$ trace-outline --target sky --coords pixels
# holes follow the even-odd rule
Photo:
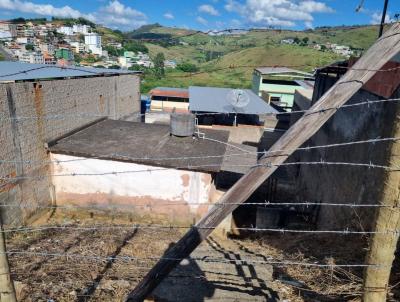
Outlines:
[[[360,24],[378,24],[381,18],[384,0],[82,0],[78,1],[66,0],[0,0],[0,19],[7,19],[19,17],[29,18],[36,17],[84,17],[96,23],[124,31],[132,30],[146,24],[159,23],[165,26],[203,30],[220,30],[232,28],[264,28],[269,27],[299,30],[321,26],[349,25]],[[387,21],[392,21],[400,11],[400,5],[399,0],[390,0]],[[363,2],[362,8],[356,13],[356,8]]]

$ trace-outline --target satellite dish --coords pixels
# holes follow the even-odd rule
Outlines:
[[[243,90],[237,89],[233,90],[232,90],[228,93],[227,98],[230,104],[235,108],[242,108],[246,107],[249,103],[250,102],[250,98],[247,92]]]

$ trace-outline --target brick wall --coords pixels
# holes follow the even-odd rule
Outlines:
[[[2,215],[6,223],[22,223],[38,212],[37,206],[49,205],[52,201],[52,182],[50,176],[49,156],[45,148],[45,143],[55,139],[102,117],[108,117],[112,119],[126,119],[133,120],[136,113],[140,112],[140,78],[136,75],[123,75],[119,76],[86,78],[32,82],[10,83],[0,84],[0,141],[2,146],[0,150],[0,160],[7,161],[0,164],[0,203],[23,205],[22,210],[13,207],[3,208]]]

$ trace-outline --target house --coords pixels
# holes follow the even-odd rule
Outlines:
[[[49,65],[55,65],[56,63],[55,57],[46,52],[44,52],[43,55],[44,60],[44,64]]]
[[[71,36],[74,35],[74,32],[72,27],[66,26],[62,26],[58,28],[57,27],[57,32],[61,34],[63,34],[67,36]]]
[[[85,35],[85,43],[88,48],[89,51],[96,55],[101,56],[102,56],[102,40],[101,36],[95,33],[90,33]]]
[[[0,36],[3,35],[4,35],[11,38],[15,38],[17,35],[17,25],[9,22],[0,21]]]
[[[250,90],[237,90],[228,88],[204,87],[191,86],[189,89],[190,102],[189,100],[189,110],[193,113],[198,115],[199,124],[203,124],[210,125],[214,124],[236,126],[239,124],[255,125],[259,125],[263,124],[268,115],[272,115],[278,112]],[[232,103],[236,102],[234,92],[240,92],[241,96],[246,99],[246,103],[242,106],[236,106]]]
[[[71,42],[70,44],[75,53],[84,53],[88,51],[88,50],[87,46],[83,43],[79,42]]]
[[[284,67],[267,67],[263,68],[254,69],[253,78],[252,90],[261,97],[268,103],[273,105],[280,110],[291,111],[294,103],[294,99],[295,91],[301,89],[312,90],[313,88],[314,79],[312,74],[305,72]]]
[[[24,63],[37,64],[44,64],[45,62],[43,55],[39,52],[33,52],[30,51],[28,52],[21,53],[20,57],[19,55],[19,61]]]
[[[39,49],[40,49],[42,53],[46,53],[45,52],[51,55],[53,55],[55,51],[55,48],[53,44],[49,43],[39,43]]]
[[[164,87],[158,87],[150,91],[149,96],[150,94],[150,99],[151,105],[150,110],[153,112],[172,112],[175,108],[177,112],[188,112],[189,106],[189,90],[187,89],[176,88]]]
[[[73,33],[78,34],[84,34],[84,35],[89,33],[91,28],[90,26],[86,25],[78,24],[74,24],[72,28]]]
[[[0,151],[0,158],[8,163],[1,163],[0,178],[0,198],[3,203],[13,205],[21,205],[21,202],[30,206],[16,209],[11,208],[4,211],[5,223],[21,223],[33,215],[37,214],[37,207],[54,205],[51,172],[49,164],[50,158],[44,145],[54,140],[72,133],[106,117],[116,120],[136,120],[140,109],[140,76],[139,72],[105,69],[52,66],[37,64],[30,64],[2,61],[0,65],[0,100],[7,105],[2,107],[2,115],[5,117],[0,119],[0,126],[3,136]],[[14,177],[27,178],[22,182]]]
[[[68,136],[52,142],[49,146],[54,172],[65,176],[53,178],[55,197],[59,205],[77,205],[84,207],[112,208],[117,211],[129,213],[139,221],[143,217],[156,220],[158,224],[165,222],[187,225],[196,221],[209,210],[210,204],[217,201],[219,195],[215,183],[216,175],[222,170],[229,132],[213,130],[202,130],[205,139],[191,135],[184,137],[172,135],[169,125],[161,125],[111,120],[103,120]],[[102,176],[93,177],[97,174]]]
[[[66,61],[72,61],[74,60],[74,56],[71,50],[67,48],[60,48],[55,51],[55,57],[58,59],[62,59]]]
[[[399,54],[381,68],[382,72],[378,72],[355,94],[345,104],[350,107],[338,109],[335,114],[322,128],[317,131],[304,146],[312,149],[295,153],[292,162],[313,162],[317,161],[355,163],[371,163],[389,167],[394,163],[388,161],[389,157],[390,143],[382,141],[369,144],[352,144],[352,142],[366,141],[382,138],[391,138],[398,119],[397,112],[399,104],[397,100],[400,95],[400,57]],[[307,209],[300,206],[294,207],[310,214],[314,217],[315,227],[320,230],[333,229],[342,229],[353,226],[348,222],[356,221],[357,227],[361,227],[367,231],[373,229],[374,212],[365,208],[364,205],[379,205],[384,181],[390,171],[368,168],[335,167],[331,166],[320,167],[305,165],[300,165],[295,167],[291,167],[289,175],[296,175],[293,184],[293,200],[306,201],[317,201],[322,204],[327,203],[336,203],[339,197],[340,203],[352,205],[352,207],[327,207],[322,205]],[[305,110],[318,103],[320,99],[354,64],[356,60],[347,60],[317,69],[315,75],[315,88],[312,95],[299,95],[297,90],[295,105],[301,110]],[[330,148],[314,148],[318,146],[328,146],[334,144],[345,144],[350,142],[350,145]],[[293,114],[292,125],[300,118],[303,114]],[[278,191],[278,195],[285,194]],[[388,99],[393,101],[384,101]]]
[[[32,37],[27,37],[25,36],[23,37],[18,37],[16,40],[17,43],[20,44],[32,44],[34,40],[35,39],[30,38]]]
[[[281,44],[285,44],[290,45],[294,44],[295,40],[292,38],[287,38],[289,39],[285,39],[281,40]]]

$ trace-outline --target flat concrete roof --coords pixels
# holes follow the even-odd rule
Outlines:
[[[226,151],[226,145],[229,135],[228,131],[202,129],[201,131],[206,137],[220,142],[189,137],[181,138],[170,136],[170,129],[169,125],[148,124],[113,120],[104,120],[67,137],[57,141],[48,149],[53,153],[63,154],[80,157],[121,161],[154,166],[185,170],[205,172],[220,172]],[[205,156],[215,156],[207,158],[198,158]]]

